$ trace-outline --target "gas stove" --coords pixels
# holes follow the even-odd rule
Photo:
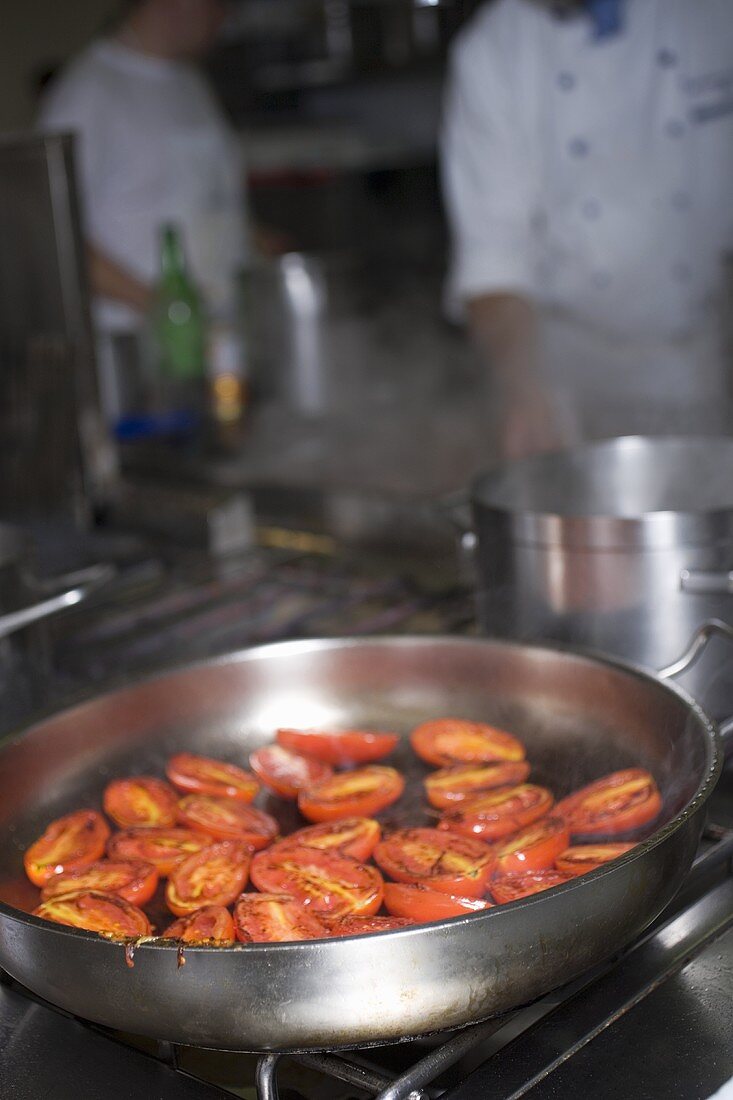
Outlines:
[[[712,800],[710,821],[693,870],[675,902],[643,936],[620,955],[530,1006],[455,1032],[368,1050],[294,1055],[247,1055],[180,1047],[113,1032],[65,1014],[6,978],[0,985],[0,1095],[5,1100],[124,1098],[203,1100],[236,1096],[256,1100],[477,1100],[516,1097],[673,1097],[689,1100],[710,1096],[733,1076],[733,774],[729,768]],[[164,666],[279,638],[390,632],[474,632],[471,589],[444,568],[416,567],[410,562],[336,553],[324,544],[256,549],[216,566],[202,559],[183,560],[172,570],[146,572],[122,597],[76,612],[56,627],[54,671],[45,678],[45,703],[51,705]]]

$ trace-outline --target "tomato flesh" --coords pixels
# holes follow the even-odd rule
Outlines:
[[[53,876],[43,887],[41,896],[44,901],[67,893],[88,891],[115,894],[124,900],[139,906],[146,904],[154,894],[159,880],[158,872],[152,864],[140,861],[131,862],[100,860],[85,868],[69,871]]]
[[[567,824],[563,818],[551,815],[545,817],[503,842],[496,850],[496,874],[519,873],[526,871],[538,871],[553,868],[556,859],[569,845],[569,832]]]
[[[497,903],[502,904],[532,895],[571,880],[576,876],[554,869],[547,869],[539,871],[507,875],[495,880],[491,885],[491,893]]]
[[[236,765],[211,758],[188,753],[179,753],[169,759],[166,768],[166,773],[171,783],[178,789],[187,793],[196,793],[239,800],[247,804],[254,799],[259,790],[259,785],[253,775]]]
[[[24,852],[24,865],[27,876],[35,885],[41,887],[54,875],[86,867],[102,858],[110,832],[109,826],[100,814],[92,810],[77,810],[51,822],[41,837]]]
[[[543,817],[551,809],[554,800],[551,791],[533,784],[521,784],[512,788],[503,788],[482,795],[465,803],[458,809],[446,812],[439,821],[438,828],[466,836],[476,837],[488,841],[496,841],[515,833]]]
[[[341,767],[372,762],[383,758],[391,753],[400,739],[396,733],[368,730],[352,730],[332,731],[316,729],[302,730],[287,728],[279,728],[276,734],[278,744],[299,754],[312,757],[325,763]]]
[[[381,836],[381,826],[375,819],[363,817],[353,817],[306,827],[291,834],[271,846],[270,851],[280,851],[293,846],[305,846],[333,852],[364,862],[371,856]]]
[[[150,935],[151,926],[144,912],[136,906],[115,895],[92,891],[78,891],[49,899],[34,910],[33,915],[57,923],[99,933],[116,938],[140,937]]]
[[[258,853],[253,859],[251,869],[251,880],[260,892],[271,894],[286,894],[318,914],[327,913],[334,917],[350,914],[371,915],[378,911],[383,898],[383,879],[376,869],[332,852],[325,852],[314,848],[294,846],[283,851]]]
[[[152,864],[157,870],[160,877],[166,877],[184,860],[211,843],[210,838],[193,830],[176,827],[170,828],[137,828],[125,830],[112,835],[107,846],[108,855],[111,860],[120,861],[142,861]]]
[[[435,808],[448,809],[478,796],[487,791],[502,787],[513,786],[523,783],[530,774],[530,765],[524,760],[473,765],[469,764],[440,769],[427,777],[424,782],[428,800]]]
[[[260,810],[233,799],[193,794],[181,799],[178,804],[179,818],[187,827],[222,840],[230,839],[241,840],[257,850],[266,846],[278,835],[279,827],[274,818]]]
[[[494,864],[494,856],[489,846],[476,839],[460,836],[429,828],[409,828],[396,831],[376,846],[374,860],[383,872],[398,882],[425,884],[440,892],[469,897],[480,897],[486,892]]]
[[[250,755],[250,766],[263,784],[279,796],[292,801],[297,798],[299,791],[330,777],[334,770],[327,764],[314,758],[308,758],[278,744],[263,746]]]
[[[513,762],[524,760],[526,753],[524,745],[511,734],[485,723],[453,718],[441,718],[422,723],[411,732],[410,739],[413,749],[425,762],[441,768],[457,764],[489,763],[503,761]]]
[[[314,912],[287,895],[245,893],[239,898],[234,908],[234,922],[237,939],[246,943],[275,942],[289,942],[325,938],[329,936],[329,929]]]
[[[567,819],[572,836],[615,835],[633,830],[649,823],[657,817],[662,807],[661,795],[651,774],[643,768],[629,768],[609,774],[573,793],[557,804],[556,812]]]
[[[415,922],[411,919],[398,916],[375,916],[367,917],[352,915],[341,918],[330,925],[329,932],[332,937],[337,937],[370,934],[377,932],[388,931],[406,927],[414,926]]]
[[[225,945],[235,942],[234,922],[228,910],[222,906],[213,904],[205,906],[186,916],[181,917],[165,929],[163,938],[174,939],[194,945]]]
[[[165,895],[167,905],[176,916],[183,917],[205,906],[215,905],[225,907],[233,902],[246,887],[251,859],[251,850],[247,845],[236,841],[223,841],[209,846],[184,860],[172,873],[167,883]]]
[[[596,869],[604,864],[617,858],[637,845],[630,843],[610,843],[608,844],[584,845],[568,847],[555,859],[555,867],[564,872],[575,875],[580,875]]]
[[[382,810],[397,800],[404,791],[404,779],[396,769],[381,765],[371,765],[365,767],[337,774],[300,792],[298,796],[298,808],[309,821],[324,822],[357,816],[369,816]]]
[[[441,920],[491,908],[493,903],[485,899],[473,897],[463,897],[438,891],[426,885],[417,883],[398,883],[386,882],[384,888],[384,904],[389,912],[397,917],[408,918],[416,922],[428,922]]]
[[[175,824],[177,817],[177,797],[175,791],[166,783],[154,777],[140,776],[131,778],[114,780],[105,787],[103,798],[104,811],[120,828],[152,826],[153,827],[167,827]]]

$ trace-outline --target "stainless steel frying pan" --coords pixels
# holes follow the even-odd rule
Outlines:
[[[475,1021],[532,1000],[612,954],[635,937],[669,902],[687,873],[699,840],[707,800],[720,771],[718,736],[712,723],[688,696],[641,671],[615,662],[553,649],[480,639],[405,637],[291,642],[256,648],[157,677],[72,708],[23,731],[0,749],[0,965],[32,990],[66,1010],[110,1026],[176,1042],[237,1050],[315,1049],[393,1041]],[[174,947],[146,943],[136,950],[133,969],[126,965],[123,947],[88,933],[50,924],[27,915],[37,896],[22,874],[22,852],[51,818],[80,806],[100,806],[102,789],[112,776],[162,771],[167,756],[183,748],[246,763],[249,750],[271,739],[277,725],[381,726],[407,734],[417,722],[443,714],[493,721],[524,738],[536,781],[549,784],[559,796],[610,769],[638,763],[653,770],[665,798],[657,830],[618,862],[543,894],[462,918],[365,937],[276,945],[243,945],[223,949],[187,948],[183,967]],[[384,815],[384,826],[427,821],[419,791]],[[425,770],[403,740],[393,760],[418,783]],[[295,826],[294,812],[265,797],[258,803],[278,816],[286,830]]]

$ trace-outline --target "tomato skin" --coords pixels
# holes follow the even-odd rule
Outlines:
[[[391,915],[407,918],[419,923],[437,921],[457,916],[464,916],[472,912],[484,910],[493,907],[490,901],[480,898],[457,896],[441,892],[423,884],[386,882],[384,888],[384,904]]]
[[[298,807],[303,816],[314,822],[326,822],[357,816],[369,816],[382,810],[397,800],[404,792],[405,780],[396,769],[382,765],[369,765],[358,769],[337,774],[300,792],[298,796]]]
[[[166,887],[165,897],[166,903],[173,914],[179,917],[184,917],[204,907],[213,905],[225,907],[232,903],[244,889],[247,883],[251,858],[251,850],[247,845],[236,841],[223,841],[210,845],[184,860],[171,874]]]
[[[618,835],[646,825],[657,817],[662,807],[661,795],[651,774],[643,768],[630,768],[608,774],[569,795],[556,805],[556,812],[567,819],[572,836]]]
[[[196,793],[234,799],[249,804],[255,797],[260,789],[257,781],[250,773],[236,765],[211,758],[188,753],[179,753],[169,759],[166,766],[166,773],[170,781],[177,789],[186,793]]]
[[[501,788],[470,800],[458,809],[444,813],[438,824],[439,829],[482,839],[488,842],[502,839],[528,826],[548,813],[554,803],[553,795],[548,789],[532,784],[522,784],[511,788]]]
[[[495,880],[491,885],[491,893],[498,904],[504,904],[545,890],[572,880],[576,876],[554,869],[546,869],[540,871],[506,875]]]
[[[33,915],[57,923],[96,932],[116,938],[140,937],[150,935],[151,926],[144,912],[136,906],[113,894],[90,891],[77,891],[49,899],[34,910]]]
[[[384,882],[376,869],[346,857],[312,848],[294,846],[279,852],[268,851],[257,854],[252,861],[251,880],[258,890],[266,894],[285,894],[317,914],[329,914],[334,917],[356,914],[369,917],[377,912],[382,902]]]
[[[154,777],[144,776],[138,776],[129,778],[113,780],[106,786],[103,797],[104,812],[121,828],[152,826],[157,827],[167,827],[176,824],[177,806],[177,795],[168,784]]]
[[[24,865],[27,876],[34,885],[41,887],[55,874],[87,867],[101,858],[111,831],[102,815],[92,810],[78,810],[52,821],[41,836],[24,852]]]
[[[117,861],[135,861],[140,860],[153,864],[161,878],[168,876],[178,864],[211,842],[207,837],[190,829],[174,827],[170,828],[133,828],[113,834],[108,843],[107,848],[109,859]]]
[[[287,728],[279,728],[276,734],[277,743],[298,754],[312,757],[327,764],[344,767],[367,763],[382,759],[393,751],[399,740],[398,734],[390,732],[363,730],[348,730],[332,731],[316,729],[302,730]]]
[[[265,848],[278,834],[280,828],[274,818],[264,812],[235,800],[205,795],[192,794],[184,797],[178,802],[179,818],[186,827],[221,840],[233,839],[242,841],[257,849]]]
[[[333,775],[333,768],[319,760],[301,755],[279,744],[271,744],[256,750],[250,755],[250,766],[264,785],[281,797],[290,800],[295,800],[300,790],[305,789]]]
[[[427,763],[440,768],[460,764],[522,761],[526,754],[524,745],[511,734],[485,723],[455,718],[442,718],[428,721],[415,728],[410,735],[410,742],[417,755]]]
[[[486,892],[494,865],[493,851],[481,841],[429,828],[408,828],[395,831],[376,846],[374,860],[382,871],[397,882],[424,884],[442,893],[478,898]]]
[[[133,904],[141,906],[147,903],[155,892],[159,878],[158,872],[152,864],[141,861],[131,862],[100,860],[83,869],[78,869],[53,876],[42,889],[41,896],[44,901],[72,892],[90,891],[100,893],[112,893]]]
[[[162,938],[173,939],[194,945],[227,945],[235,942],[234,924],[230,913],[225,907],[213,904],[201,908],[173,922],[162,934]]]
[[[484,764],[467,764],[445,768],[435,771],[424,780],[427,797],[430,804],[439,809],[450,809],[486,792],[500,787],[513,786],[523,783],[530,774],[530,766],[525,760],[499,762]]]
[[[567,848],[555,859],[555,867],[560,871],[577,876],[594,870],[608,862],[615,859],[635,847],[633,842],[573,846]]]
[[[370,934],[378,932],[395,930],[404,927],[410,927],[415,925],[415,921],[411,919],[397,916],[375,916],[367,917],[353,915],[342,918],[330,924],[329,933],[331,937],[337,937]]]
[[[330,935],[329,928],[313,911],[287,895],[245,893],[235,903],[234,922],[237,940],[247,943],[276,942],[288,942],[326,938]]]
[[[371,856],[381,836],[381,826],[375,819],[363,817],[354,817],[309,826],[290,834],[270,847],[269,852],[280,851],[293,846],[305,846],[333,852],[364,862]]]
[[[554,867],[556,858],[569,846],[569,832],[567,824],[563,818],[553,815],[548,815],[508,839],[496,848],[496,871],[497,875],[545,870]]]

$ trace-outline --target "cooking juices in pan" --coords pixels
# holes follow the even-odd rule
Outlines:
[[[404,796],[405,778],[386,762],[399,740],[396,734],[369,730],[278,730],[275,743],[251,754],[252,773],[239,764],[183,753],[168,760],[167,781],[155,776],[115,778],[104,791],[102,810],[84,807],[53,822],[25,853],[26,874],[43,892],[35,916],[120,939],[147,936],[155,931],[150,906],[162,899],[174,920],[158,922],[162,938],[214,946],[234,943],[278,942],[370,933],[473,913],[554,887],[618,857],[634,846],[628,836],[655,821],[663,804],[653,776],[642,768],[629,768],[602,776],[556,803],[552,790],[532,782],[524,745],[515,735],[480,722],[440,717],[418,726],[409,737],[413,752],[434,769],[423,782],[434,825],[385,829],[375,817]],[[276,818],[250,804],[263,786],[276,799],[296,803],[303,818],[314,823],[281,837]],[[120,828],[111,833],[107,818]]]

